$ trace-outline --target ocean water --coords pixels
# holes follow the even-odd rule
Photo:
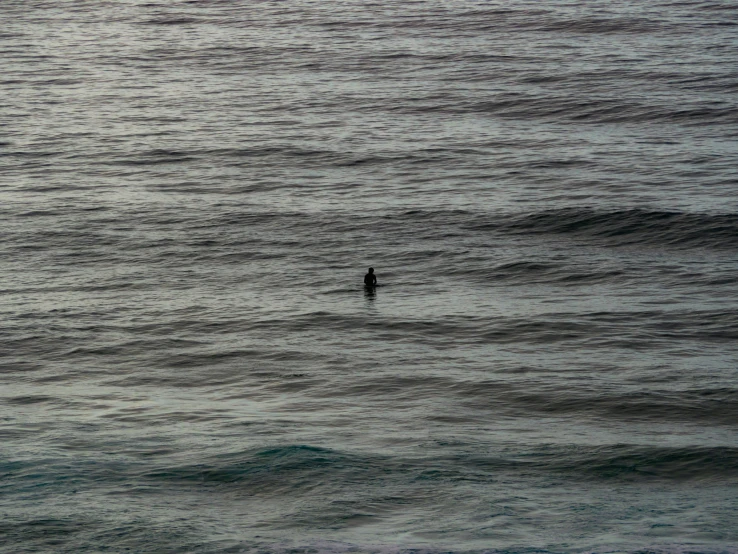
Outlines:
[[[0,552],[385,553],[738,553],[738,4],[730,0],[278,1],[2,0],[0,12]],[[366,292],[361,279],[373,265],[381,287]]]

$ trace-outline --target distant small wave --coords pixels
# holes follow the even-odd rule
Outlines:
[[[434,458],[414,459],[344,452],[304,445],[289,445],[231,453],[192,464],[151,467],[140,462],[124,465],[119,463],[81,464],[48,467],[50,471],[65,473],[57,478],[96,482],[98,486],[120,483],[134,478],[142,485],[147,482],[169,486],[217,486],[228,483],[233,487],[247,488],[253,494],[298,494],[337,491],[354,483],[382,479],[400,487],[419,482],[477,481],[481,483],[495,480],[499,473],[528,473],[533,472],[603,481],[633,480],[696,481],[730,480],[738,479],[738,449],[726,447],[667,448],[630,445],[585,446],[573,444],[543,447],[513,453],[502,451],[486,456],[472,453]],[[33,473],[37,467],[16,462],[12,479],[32,481],[40,478]]]
[[[609,211],[586,208],[565,208],[502,218],[494,222],[472,226],[477,229],[487,228],[517,233],[550,233],[602,238],[616,245],[642,244],[661,244],[677,247],[738,248],[738,214],[706,214],[638,209],[626,209]]]

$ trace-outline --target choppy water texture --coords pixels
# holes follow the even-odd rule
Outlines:
[[[738,4],[726,1],[261,1],[5,0],[0,4],[1,166],[0,552],[431,552],[736,552],[738,545],[738,195]],[[383,286],[368,294],[360,284],[371,264]]]

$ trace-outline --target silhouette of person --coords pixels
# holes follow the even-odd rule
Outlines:
[[[367,274],[365,275],[364,279],[364,283],[366,287],[375,287],[377,284],[377,279],[375,274],[374,273],[374,269],[370,267]]]

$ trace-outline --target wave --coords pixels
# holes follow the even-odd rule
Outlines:
[[[551,313],[533,317],[511,317],[464,315],[448,316],[442,319],[377,317],[369,319],[358,315],[318,311],[289,317],[269,318],[252,321],[232,321],[231,331],[244,333],[253,332],[304,332],[317,329],[353,333],[360,331],[369,333],[377,339],[385,341],[412,341],[455,344],[530,343],[544,344],[566,341],[585,341],[587,345],[615,345],[644,348],[661,348],[660,340],[675,340],[725,341],[738,339],[738,315],[729,310],[677,311],[617,311],[582,313]],[[198,321],[181,321],[180,329],[205,329],[209,323]]]
[[[539,283],[577,286],[623,280],[627,278],[623,270],[617,269],[592,270],[591,268],[583,269],[574,268],[567,264],[546,262],[518,261],[505,263],[494,267],[488,267],[487,260],[482,260],[483,267],[478,268],[470,267],[451,268],[446,274],[475,279],[484,283],[500,283],[533,284]]]
[[[711,423],[719,425],[734,426],[738,420],[738,390],[724,388],[712,389],[621,391],[575,389],[565,390],[550,386],[513,385],[497,381],[483,382],[452,382],[447,386],[459,397],[458,405],[472,408],[487,407],[493,404],[499,412],[511,415],[533,413],[560,416],[579,416],[583,419],[608,421],[645,422],[658,422]]]
[[[667,245],[675,247],[726,248],[738,248],[738,213],[707,214],[640,209],[636,208],[606,211],[592,208],[566,208],[504,217],[491,222],[473,224],[468,227],[475,230],[491,229],[516,233],[547,234],[559,234],[601,238],[615,245],[648,244]]]
[[[250,494],[267,496],[332,494],[360,484],[372,483],[377,487],[406,487],[414,484],[451,483],[495,483],[502,473],[529,477],[542,476],[563,478],[575,481],[691,481],[728,483],[738,478],[738,447],[660,447],[625,444],[594,446],[576,444],[564,445],[545,445],[524,449],[501,446],[486,455],[474,451],[420,458],[346,452],[306,445],[290,445],[256,448],[211,456],[198,463],[165,463],[172,454],[166,449],[152,458],[142,449],[140,459],[109,461],[91,458],[39,459],[32,461],[5,461],[0,469],[8,487],[20,491],[33,488],[44,482],[58,491],[96,486],[105,488],[122,486],[126,489],[141,487],[217,487],[227,483],[230,490],[246,489]]]
[[[628,207],[607,209],[590,206],[582,206],[526,212],[493,214],[470,210],[434,210],[416,209],[380,216],[383,221],[422,225],[431,229],[444,229],[458,226],[464,231],[491,231],[514,235],[535,234],[567,235],[585,238],[603,239],[610,245],[664,245],[672,247],[697,248],[738,248],[738,213],[705,213]],[[519,266],[515,263],[498,267],[500,274],[515,273],[528,269],[538,272],[556,269],[538,264]]]
[[[471,549],[421,545],[412,546],[381,543],[352,543],[333,540],[315,540],[307,542],[290,542],[266,543],[255,545],[245,545],[238,551],[242,554],[308,554],[458,554],[552,554],[556,552],[560,554],[561,550],[550,550],[533,545],[525,546],[520,544],[514,547]],[[738,554],[738,548],[713,546],[693,543],[683,544],[648,544],[628,548],[620,544],[586,552],[588,554],[598,552],[617,552],[623,554]]]
[[[709,125],[732,124],[738,122],[738,110],[735,106],[696,102],[691,104],[667,105],[652,105],[637,99],[627,99],[624,92],[619,98],[590,96],[573,98],[571,94],[559,96],[551,95],[512,93],[500,94],[491,99],[475,100],[454,96],[451,92],[426,97],[394,99],[390,105],[386,100],[341,98],[342,104],[366,112],[387,111],[391,113],[426,114],[431,113],[456,115],[467,114],[493,115],[498,117],[523,120],[542,119],[564,120],[580,123],[631,123],[640,124],[652,122]],[[470,71],[464,74],[464,80],[474,80],[484,75],[484,70]],[[574,76],[568,78],[574,82],[588,78]]]
[[[563,235],[601,240],[612,246],[641,245],[659,245],[674,248],[709,248],[732,249],[738,248],[738,213],[708,213],[636,208],[620,208],[610,209],[584,206],[519,213],[489,213],[467,210],[427,210],[417,209],[391,213],[359,214],[337,212],[329,213],[279,212],[248,209],[223,211],[215,216],[188,221],[189,229],[218,229],[251,225],[269,225],[275,237],[270,243],[277,243],[281,232],[288,228],[294,231],[309,230],[313,235],[317,230],[327,239],[353,232],[390,232],[430,238],[446,237],[460,232],[465,234],[491,231],[511,235]],[[539,263],[516,262],[497,266],[496,271],[498,278],[513,277],[522,273],[556,273],[560,268]],[[600,277],[583,275],[584,280]],[[228,246],[227,242],[218,242],[223,246]]]
[[[559,348],[579,347],[592,351],[597,348],[636,349],[642,352],[657,351],[669,345],[678,345],[684,351],[698,352],[713,348],[727,348],[738,339],[738,315],[731,310],[668,310],[626,311],[555,312],[526,317],[504,316],[494,314],[450,315],[436,319],[412,315],[366,317],[361,314],[320,311],[291,315],[275,313],[254,317],[223,317],[216,312],[172,316],[160,322],[124,325],[93,325],[85,323],[70,327],[74,332],[94,333],[100,336],[97,342],[70,346],[68,335],[44,336],[38,332],[39,323],[74,321],[78,315],[51,314],[44,321],[33,314],[21,325],[20,317],[13,320],[3,329],[5,344],[0,350],[7,363],[31,363],[34,368],[39,355],[45,360],[62,359],[69,363],[98,363],[103,355],[108,363],[134,367],[144,362],[160,368],[240,367],[256,360],[266,363],[291,358],[294,349],[264,347],[259,341],[298,334],[302,336],[322,336],[326,333],[345,344],[362,347],[356,333],[388,346],[404,344],[430,345],[438,349],[457,349],[461,347],[481,347],[497,344],[526,348],[543,345]],[[207,337],[230,336],[248,337],[257,347],[230,348],[224,345],[216,350],[205,348],[196,341],[181,340],[182,337]],[[22,370],[24,366],[7,366],[4,371]],[[602,353],[601,361],[608,358]]]
[[[621,33],[626,34],[651,33],[670,27],[666,21],[639,17],[622,17],[614,15],[608,17],[583,15],[579,17],[566,15],[559,10],[548,9],[544,6],[522,9],[494,7],[479,9],[463,9],[463,4],[461,8],[451,9],[428,8],[414,12],[412,16],[357,19],[326,19],[322,18],[307,22],[323,28],[353,29],[358,28],[424,29],[429,32],[456,34],[512,31],[519,32],[561,32],[575,34],[608,34]]]
[[[454,482],[492,482],[500,472],[557,474],[577,480],[647,480],[682,481],[689,480],[726,482],[738,478],[738,448],[724,447],[658,447],[624,444],[593,446],[573,445],[543,445],[534,449],[509,451],[502,447],[493,454],[462,453],[448,456],[428,457],[421,460],[382,455],[351,453],[305,445],[289,445],[255,449],[223,455],[204,463],[166,466],[151,470],[136,471],[136,465],[131,468],[140,483],[155,481],[172,484],[218,485],[225,483],[247,487],[253,494],[312,494],[321,489],[339,490],[357,483],[413,483],[433,481]],[[91,474],[100,478],[105,476],[99,472]],[[131,480],[129,475],[118,479]]]

